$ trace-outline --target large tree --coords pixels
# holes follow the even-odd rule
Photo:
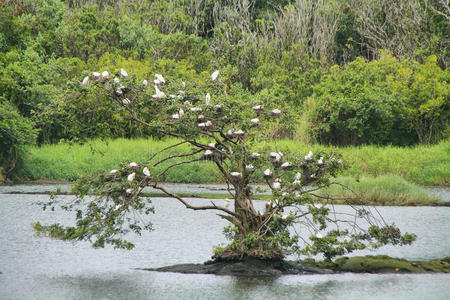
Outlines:
[[[93,89],[107,93],[112,105],[120,106],[124,115],[145,126],[150,127],[155,134],[178,138],[179,142],[154,153],[147,161],[126,163],[119,169],[86,177],[75,183],[73,190],[76,194],[75,200],[60,205],[65,209],[75,211],[76,226],[35,224],[35,230],[63,240],[88,240],[96,247],[103,247],[107,243],[119,248],[131,249],[134,245],[124,239],[124,234],[130,231],[140,234],[142,230],[151,229],[151,224],[139,217],[139,213],[150,214],[153,210],[150,199],[140,195],[147,185],[158,190],[182,203],[189,210],[212,210],[231,224],[223,230],[231,242],[224,248],[217,247],[213,257],[218,260],[234,260],[249,257],[264,259],[281,259],[289,254],[323,254],[327,259],[365,247],[377,247],[387,244],[410,244],[415,236],[410,234],[401,235],[400,230],[393,225],[388,225],[367,206],[352,206],[353,213],[336,211],[334,207],[334,199],[319,191],[333,183],[332,178],[344,167],[338,154],[314,153],[310,151],[303,157],[292,157],[275,149],[266,153],[254,152],[255,142],[266,139],[273,123],[288,121],[287,115],[275,107],[268,109],[256,103],[246,103],[227,95],[228,86],[220,79],[218,70],[208,77],[204,86],[211,94],[201,94],[200,90],[175,80],[167,81],[157,73],[154,89],[122,69],[114,79],[108,72],[94,73],[84,79],[80,86],[81,96]],[[200,206],[166,189],[159,181],[168,170],[184,165],[200,162],[211,164],[218,169],[227,185],[231,200],[225,200],[223,206],[216,201]],[[254,207],[254,192],[249,184],[262,179],[271,195],[263,211]],[[172,149],[186,144],[190,146],[188,151],[173,154]],[[300,229],[309,232],[309,238],[297,233]],[[44,207],[57,205],[53,199]],[[166,166],[157,172],[155,168],[162,164]]]

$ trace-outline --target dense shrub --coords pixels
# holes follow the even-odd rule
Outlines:
[[[380,144],[409,145],[417,142],[428,143],[444,137],[442,133],[448,126],[449,91],[447,84],[449,72],[441,70],[436,64],[436,57],[431,57],[423,64],[408,60],[399,61],[389,55],[385,55],[378,60],[367,62],[363,59],[359,58],[342,68],[335,66],[330,69],[330,73],[319,84],[314,87],[314,93],[305,105],[304,118],[308,120],[308,128],[312,136],[321,143],[341,145]]]
[[[32,127],[32,123],[27,119],[21,116],[12,106],[7,103],[0,103],[0,174],[2,173],[7,176],[11,176],[12,173],[21,162],[25,153],[25,145],[32,144],[34,143],[36,136],[36,131]]]

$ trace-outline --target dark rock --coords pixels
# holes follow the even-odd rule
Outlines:
[[[244,276],[249,276],[253,277],[260,276],[269,276],[271,277],[283,275],[302,274],[329,274],[334,272],[332,270],[324,269],[300,264],[288,261],[271,261],[248,258],[241,261],[233,261],[207,262],[203,264],[182,264],[158,268],[140,269],[140,270],[164,272],[171,272],[189,274],[210,274],[221,275]]]

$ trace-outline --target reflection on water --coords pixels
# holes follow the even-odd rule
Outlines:
[[[157,214],[150,216],[155,226],[155,232],[146,233],[140,238],[131,237],[136,243],[136,249],[131,251],[115,250],[110,248],[94,250],[86,243],[73,244],[34,236],[31,223],[38,220],[44,223],[56,222],[73,223],[73,217],[67,214],[44,211],[32,203],[49,199],[47,195],[18,195],[0,194],[0,273],[0,299],[213,299],[275,299],[387,299],[391,298],[408,299],[446,299],[450,284],[450,275],[438,274],[399,275],[347,274],[327,275],[283,276],[279,278],[242,278],[227,276],[178,274],[138,271],[133,268],[148,268],[188,262],[200,263],[209,259],[214,245],[225,242],[221,232],[226,223],[211,212],[195,212],[184,209],[177,201],[164,198],[153,199]],[[379,207],[388,222],[394,222],[403,230],[418,233],[418,241],[409,247],[385,247],[373,252],[360,252],[355,255],[380,253],[412,259],[438,258],[450,255],[450,207]],[[198,204],[206,203],[211,200],[190,199]],[[264,202],[257,202],[256,206],[263,206]]]

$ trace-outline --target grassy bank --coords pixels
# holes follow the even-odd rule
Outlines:
[[[275,142],[257,144],[256,151],[270,151],[274,149],[299,155],[305,155],[310,149],[314,152],[335,150],[342,153],[344,160],[350,165],[343,175],[357,177],[361,176],[374,177],[385,175],[398,176],[410,182],[422,185],[447,185],[450,177],[450,140],[444,141],[436,145],[403,148],[390,146],[384,147],[371,146],[334,148],[320,145],[306,146],[291,140],[284,140]],[[106,142],[99,140],[94,140],[82,145],[70,145],[66,144],[50,145],[29,148],[30,157],[25,166],[17,175],[25,180],[40,180],[44,179],[67,180],[72,181],[83,175],[100,171],[108,171],[115,168],[123,162],[138,161],[143,161],[159,150],[174,143],[174,140],[155,141],[150,139],[117,139]],[[211,163],[201,162],[200,163],[180,166],[169,171],[164,178],[165,181],[176,182],[190,182],[201,183],[221,181],[220,175]],[[170,150],[174,154],[181,150],[187,150],[188,146],[183,145]],[[164,165],[157,168],[156,172],[162,169]]]
[[[343,203],[359,204],[405,206],[439,205],[440,200],[436,197],[430,196],[429,193],[420,186],[408,182],[404,179],[397,176],[387,175],[383,175],[378,177],[371,177],[363,176],[357,180],[351,177],[340,177],[335,180],[344,186],[337,185],[333,185],[326,189],[321,191],[321,195],[329,195],[334,198],[343,199],[347,199]]]

